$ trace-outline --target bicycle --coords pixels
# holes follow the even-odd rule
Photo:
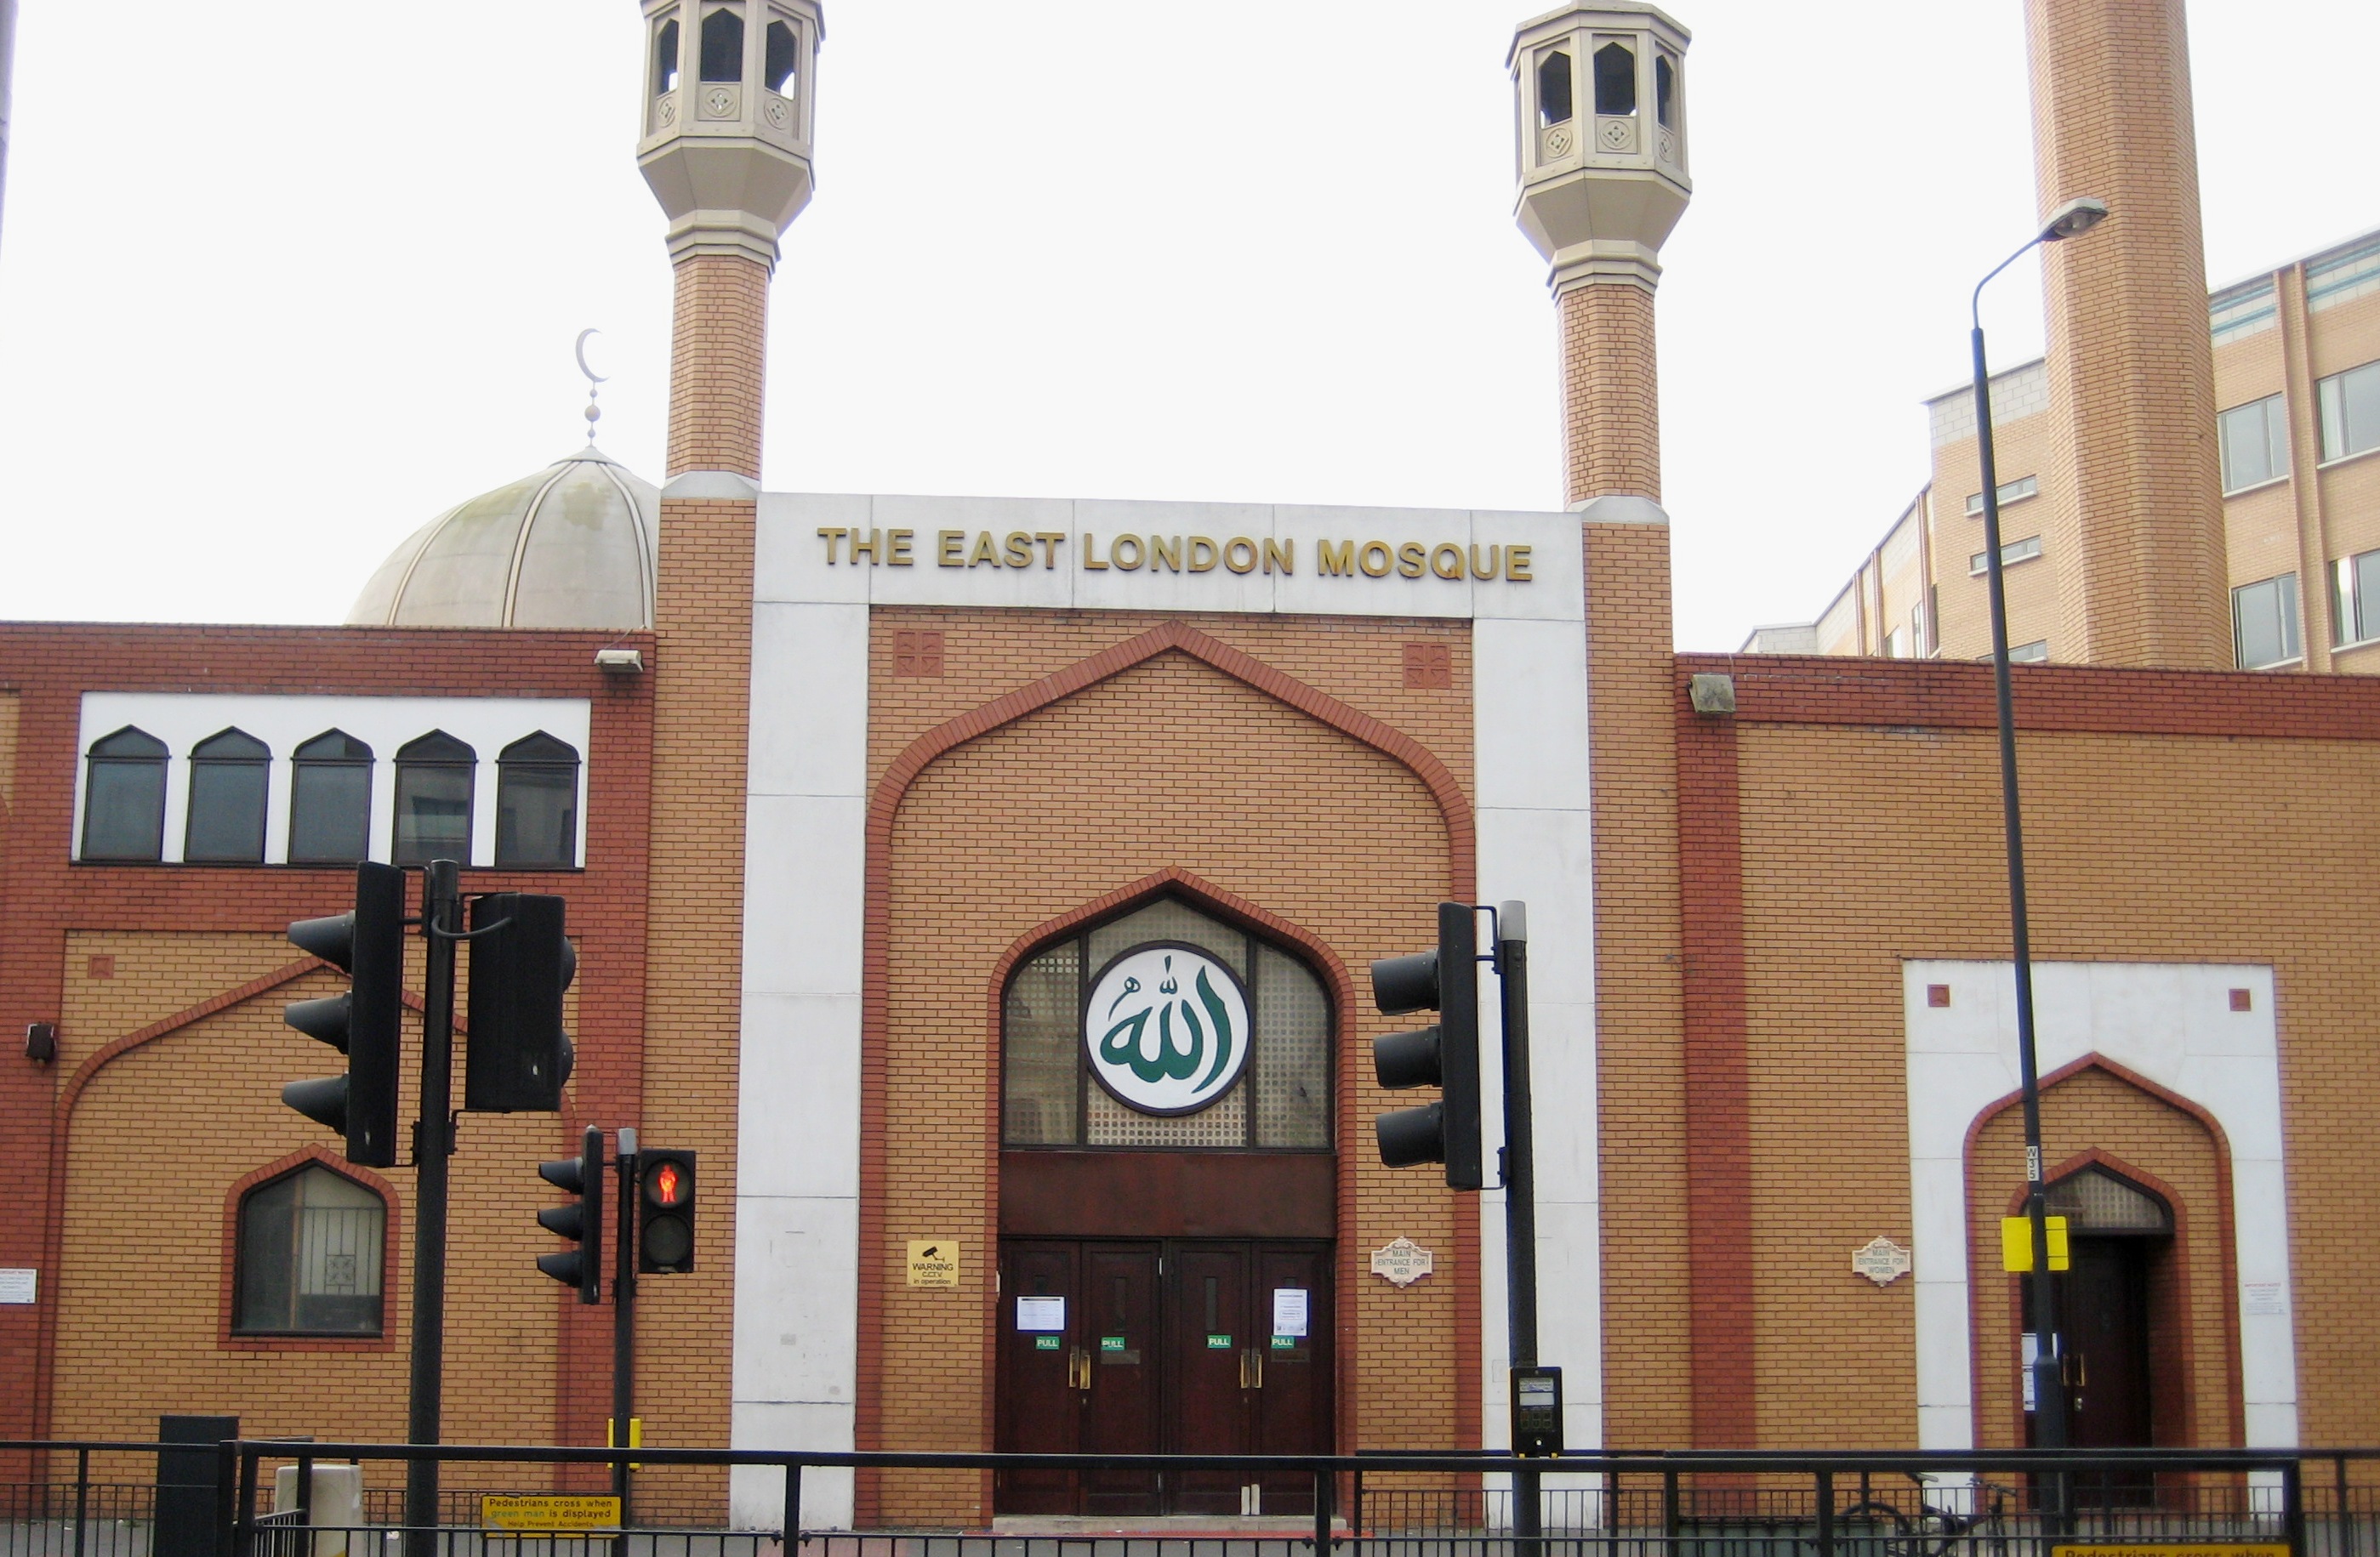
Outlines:
[[[1906,1472],[1918,1490],[1918,1511],[1913,1516],[1894,1503],[1872,1496],[1866,1473],[1861,1475],[1860,1500],[1833,1514],[1835,1557],[2008,1557],[2010,1544],[2005,1524],[2009,1490],[1988,1482],[1977,1482],[1973,1491],[1979,1503],[1988,1495],[1988,1503],[1972,1515],[1935,1504],[1925,1495],[1936,1478],[1922,1472]]]

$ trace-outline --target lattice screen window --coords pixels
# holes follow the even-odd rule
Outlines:
[[[2114,1175],[2096,1168],[2086,1168],[2047,1187],[2046,1213],[2067,1217],[2070,1235],[2159,1235],[2172,1232],[2172,1214],[2160,1199]]]
[[[1330,1147],[1333,1025],[1330,1000],[1319,980],[1300,960],[1170,897],[1044,948],[1017,968],[1003,1000],[1003,1142],[1010,1146],[1317,1150]],[[1097,1083],[1086,1064],[1085,1002],[1102,971],[1123,957],[1153,944],[1193,947],[1210,954],[1243,983],[1251,1016],[1248,1058],[1236,1082],[1209,1104],[1192,1113],[1152,1114],[1129,1106]]]

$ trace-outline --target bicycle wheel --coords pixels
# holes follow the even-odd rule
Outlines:
[[[1912,1537],[1909,1515],[1887,1502],[1868,1501],[1848,1506],[1834,1515],[1835,1557],[1924,1557]]]

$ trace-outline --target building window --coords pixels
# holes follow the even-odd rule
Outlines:
[[[785,20],[771,20],[768,26],[765,36],[764,84],[772,91],[783,96],[792,96],[795,91],[797,64],[797,35],[793,25]]]
[[[2038,477],[2027,476],[2000,485],[1997,489],[1998,501],[2003,509],[2013,503],[2038,495]],[[1965,512],[1968,517],[1979,517],[1985,513],[1984,497],[1981,491],[1968,495],[1965,501]]]
[[[1662,128],[1673,127],[1676,67],[1671,56],[1660,52],[1657,56],[1655,71],[1657,122]]]
[[[2338,559],[2333,561],[2333,645],[2342,646],[2380,639],[2380,549]]]
[[[376,1190],[316,1165],[268,1182],[243,1195],[238,1207],[234,1333],[249,1334],[378,1335],[382,1330],[382,1268],[386,1208]]]
[[[680,70],[680,23],[674,18],[663,23],[657,32],[654,51],[652,92],[656,97],[668,94],[677,89]]]
[[[498,759],[498,808],[495,863],[500,868],[569,868],[576,864],[576,825],[580,758],[576,749],[541,730],[504,747]]]
[[[398,864],[421,864],[443,858],[468,863],[470,859],[471,818],[476,754],[471,747],[442,731],[433,731],[404,745],[396,754],[395,822],[392,861]]]
[[[2009,651],[2009,658],[2012,663],[2032,663],[2046,662],[2048,658],[2047,643],[2046,639],[2012,646]]]
[[[2042,552],[2041,538],[2037,536],[2004,543],[2000,551],[2001,565],[2004,569],[2014,564],[2039,557]],[[1980,551],[1971,556],[1970,576],[1982,576],[1987,572],[1988,551]]]
[[[301,743],[294,753],[288,859],[297,864],[350,864],[368,857],[373,754],[370,746],[341,730],[333,730]]]
[[[1566,52],[1557,51],[1543,56],[1537,65],[1537,103],[1540,126],[1547,127],[1569,121],[1574,113],[1572,60]]]
[[[1176,899],[1166,898],[1045,947],[1016,969],[1003,996],[1002,1140],[1008,1146],[1326,1150],[1330,1145],[1332,1011],[1322,982],[1297,959]],[[1212,1071],[1208,1062],[1187,1065],[1187,1056],[1225,1056],[1213,1012],[1227,1002],[1247,1013],[1236,1078],[1188,1108],[1154,1110],[1094,1073],[1087,1057],[1095,1043],[1121,1068],[1132,1058],[1186,1061],[1173,1075],[1195,1088]],[[1148,986],[1123,976],[1140,963],[1147,960],[1160,981]],[[1196,1027],[1167,1005],[1194,1013],[1204,1004],[1210,1019]],[[1103,1012],[1087,1008],[1097,994],[1107,1001]],[[1184,988],[1176,974],[1196,969]]]
[[[234,728],[202,741],[193,748],[183,858],[192,862],[261,863],[263,856],[270,749],[261,742]]]
[[[162,859],[167,750],[164,742],[131,726],[95,741],[88,754],[81,859],[92,861],[152,862]]]
[[[2233,591],[2236,660],[2240,669],[2255,669],[2298,660],[2301,653],[2298,622],[2298,579],[2293,572],[2237,587]]]
[[[2277,394],[2222,412],[2218,417],[2223,488],[2227,495],[2278,479],[2288,475],[2288,437],[2283,396]]]
[[[1596,112],[1601,115],[1633,115],[1636,112],[1635,60],[1633,53],[1626,45],[1615,41],[1597,48],[1593,57]]]
[[[2322,439],[2322,459],[2326,462],[2380,447],[2380,362],[2373,362],[2318,381]]]
[[[703,19],[700,31],[699,79],[704,82],[736,82],[743,77],[744,20],[739,11],[724,7],[710,11]]]

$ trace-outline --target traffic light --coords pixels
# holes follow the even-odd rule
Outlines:
[[[689,1151],[640,1149],[638,1161],[639,1189],[638,1251],[639,1271],[646,1273],[691,1272],[694,1267],[694,1237],[697,1154]]]
[[[1394,1168],[1433,1162],[1445,1164],[1445,1182],[1451,1189],[1475,1190],[1483,1186],[1475,911],[1465,903],[1439,904],[1439,947],[1433,951],[1374,961],[1371,972],[1376,1005],[1386,1015],[1437,1008],[1441,1017],[1437,1026],[1382,1037],[1375,1041],[1376,1071],[1381,1086],[1392,1089],[1434,1085],[1442,1089],[1441,1102],[1379,1115],[1375,1124],[1382,1163]]]
[[[472,900],[469,923],[474,934],[493,931],[471,941],[464,1108],[482,1112],[556,1111],[561,1107],[563,1086],[571,1071],[575,1053],[563,1025],[564,994],[575,975],[576,953],[565,932],[566,900],[557,896],[496,892]]]
[[[358,1165],[392,1167],[397,1161],[397,1093],[402,999],[406,873],[395,866],[367,862],[358,865],[356,906],[350,912],[293,923],[286,933],[291,943],[351,974],[351,987],[344,995],[286,1004],[285,1023],[339,1050],[348,1057],[346,1075],[291,1082],[281,1092],[285,1105],[345,1136],[346,1159]]]
[[[540,1162],[540,1177],[577,1197],[576,1203],[540,1210],[537,1220],[542,1228],[580,1244],[577,1249],[540,1256],[536,1263],[542,1273],[577,1287],[581,1304],[599,1303],[602,1222],[603,1136],[601,1129],[590,1127],[584,1131],[581,1154],[577,1158]]]

